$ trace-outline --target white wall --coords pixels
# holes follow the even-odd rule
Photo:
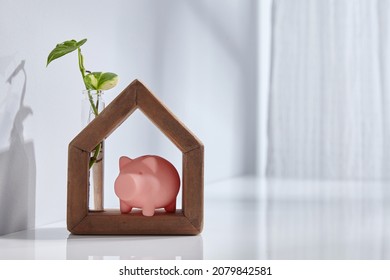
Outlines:
[[[78,72],[76,53],[54,62],[46,69],[45,64],[47,55],[56,43],[73,38],[78,39],[89,38],[83,49],[87,69],[117,72],[121,80],[118,86],[104,95],[108,104],[128,83],[137,78],[144,82],[205,144],[205,182],[215,181],[238,175],[256,172],[256,126],[257,26],[256,22],[257,2],[240,0],[220,1],[118,1],[102,2],[92,1],[13,1],[1,0],[0,5],[0,73],[0,158],[4,154],[3,166],[11,158],[14,166],[8,164],[7,172],[0,172],[0,194],[11,209],[0,206],[0,212],[8,211],[10,219],[15,211],[21,216],[20,225],[0,224],[0,233],[31,225],[33,221],[38,225],[65,219],[66,205],[67,145],[80,129],[80,106],[82,83]],[[112,184],[117,172],[117,158],[122,154],[133,156],[148,153],[160,154],[174,162],[177,168],[181,170],[181,155],[139,112],[107,140],[106,185]],[[20,105],[24,80],[23,71],[16,74],[12,84],[5,82],[23,59],[27,78],[24,102]],[[116,199],[110,190],[106,190],[106,205],[116,207]],[[18,142],[10,140],[11,129],[18,118]],[[16,203],[23,192],[24,196],[24,208]],[[23,178],[15,183],[12,178]],[[8,218],[0,216],[3,221]]]

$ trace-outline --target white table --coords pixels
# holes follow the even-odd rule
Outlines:
[[[264,180],[253,177],[242,177],[205,185],[205,227],[201,235],[195,236],[75,236],[66,231],[65,222],[53,224],[38,228],[0,236],[0,259],[226,259],[390,259],[390,182],[339,182],[280,180]]]

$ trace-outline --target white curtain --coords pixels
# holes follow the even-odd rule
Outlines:
[[[322,179],[385,179],[390,177],[390,70],[390,1],[370,0],[274,0],[273,5],[271,73],[269,103],[267,169],[267,177]]]

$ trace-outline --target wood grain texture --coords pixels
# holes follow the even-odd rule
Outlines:
[[[116,98],[90,123],[73,139],[69,146],[68,175],[68,204],[67,215],[68,230],[74,234],[141,234],[192,235],[199,234],[203,228],[203,212],[204,150],[202,142],[186,128],[159,99],[155,96],[139,81],[135,80]],[[98,143],[102,142],[106,138],[132,114],[138,108],[183,152],[182,188],[183,200],[183,209],[172,213],[157,211],[153,217],[147,217],[139,213],[121,214],[119,210],[96,212],[88,211],[89,187],[89,172],[88,168],[89,156]]]
[[[89,181],[88,182],[89,174],[88,166],[89,164],[89,153],[81,150],[71,145],[70,144],[68,154],[68,177],[67,200],[67,226],[70,232],[78,224],[88,215]]]
[[[203,228],[203,220],[204,198],[204,148],[202,144],[198,148],[183,154],[183,167],[182,175],[183,187],[182,194],[183,192],[182,206],[184,214],[195,227],[201,232]]]
[[[94,212],[90,212],[84,220],[73,229],[72,233],[77,234],[112,234],[141,235],[194,235],[200,233],[189,221],[180,210],[175,213],[157,213],[151,217],[146,217],[139,213],[121,214],[119,210],[112,210],[114,211]]]

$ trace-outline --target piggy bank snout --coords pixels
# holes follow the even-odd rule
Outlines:
[[[139,174],[138,176],[134,174],[120,174],[116,180],[114,185],[114,189],[116,194],[119,198],[123,200],[127,200],[131,199],[135,192],[136,184],[137,186],[137,180],[139,184]]]

